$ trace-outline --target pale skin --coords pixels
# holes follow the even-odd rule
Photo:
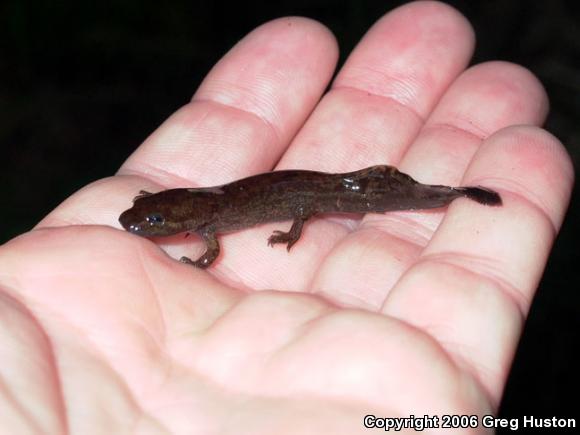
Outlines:
[[[364,415],[388,416],[496,413],[523,324],[568,203],[574,175],[569,158],[558,140],[540,128],[549,106],[541,84],[524,68],[508,63],[491,62],[467,68],[475,38],[467,21],[450,7],[436,3],[414,3],[396,9],[379,20],[361,40],[323,97],[336,65],[338,49],[332,35],[321,24],[302,18],[275,19],[250,33],[211,70],[189,103],[172,116],[135,151],[115,176],[95,182],[70,197],[32,230],[0,247],[0,422],[9,433],[155,433],[245,434],[366,433]],[[205,272],[174,260],[184,255],[194,258],[204,249],[196,237],[152,241],[123,232],[116,219],[141,189],[153,192],[174,187],[215,185],[271,169],[303,168],[334,172],[358,169],[379,163],[394,165],[423,183],[486,186],[502,194],[503,207],[486,207],[459,198],[446,210],[368,215],[362,218],[321,217],[307,224],[301,239],[291,250],[267,246],[267,239],[274,229],[288,230],[290,223],[270,224],[222,236],[220,258]]]

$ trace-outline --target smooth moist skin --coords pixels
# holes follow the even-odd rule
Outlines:
[[[289,232],[275,231],[268,239],[268,245],[285,243],[288,250],[299,240],[304,223],[312,216],[323,213],[376,213],[399,210],[429,209],[443,207],[458,197],[465,197],[486,205],[501,206],[501,198],[496,192],[480,187],[453,187],[422,184],[391,166],[379,165],[353,172],[336,174],[302,170],[286,170],[259,174],[219,186],[207,188],[182,188],[166,190],[155,194],[143,191],[133,200],[133,206],[120,215],[119,222],[127,231],[142,236],[168,236],[183,232],[198,233],[208,246],[206,252],[195,261],[183,256],[180,261],[201,268],[209,267],[219,255],[220,248],[216,233],[239,230],[267,222],[294,220]]]

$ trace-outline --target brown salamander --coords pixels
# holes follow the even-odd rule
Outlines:
[[[266,222],[294,220],[289,232],[275,231],[268,239],[268,245],[286,243],[288,251],[299,240],[304,223],[313,216],[322,213],[360,213],[439,208],[460,197],[465,197],[486,205],[501,205],[501,198],[496,192],[480,187],[454,187],[422,184],[391,166],[379,165],[352,172],[335,174],[303,170],[285,170],[259,174],[219,186],[204,188],[179,188],[162,191],[155,194],[143,191],[134,198],[132,207],[121,214],[118,221],[128,231],[141,236],[168,236],[183,232],[194,232],[200,235],[207,245],[207,251],[195,261],[183,256],[180,261],[202,268],[210,266],[219,254],[220,248],[216,235],[220,232],[238,230]]]

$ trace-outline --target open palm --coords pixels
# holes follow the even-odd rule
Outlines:
[[[573,175],[569,159],[556,139],[538,127],[547,113],[547,100],[539,82],[522,67],[496,61],[466,69],[474,45],[473,33],[465,19],[446,5],[426,2],[406,5],[385,16],[364,36],[324,95],[338,59],[335,40],[323,26],[307,19],[287,18],[267,23],[249,34],[214,67],[189,104],[168,119],[125,163],[116,176],[93,183],[69,198],[32,230],[0,248],[0,327],[3,388],[0,419],[11,432],[76,433],[249,433],[253,434],[366,433],[363,416],[394,417],[453,414],[484,415],[496,411],[526,314],[568,202]],[[288,230],[290,223],[269,224],[220,237],[223,253],[206,272],[173,260],[184,254],[194,259],[204,248],[195,236],[156,240],[169,255],[151,241],[121,231],[117,218],[140,190],[217,185],[266,170],[296,168],[336,172],[355,170],[375,164],[392,164],[425,184],[484,185],[501,193],[504,207],[486,207],[460,198],[446,210],[366,215],[362,218],[326,216],[311,220],[290,254],[281,246],[266,246],[273,229]]]

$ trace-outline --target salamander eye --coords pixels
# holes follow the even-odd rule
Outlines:
[[[160,214],[157,213],[149,215],[146,217],[146,221],[152,226],[161,226],[164,224],[165,220],[163,216]]]

